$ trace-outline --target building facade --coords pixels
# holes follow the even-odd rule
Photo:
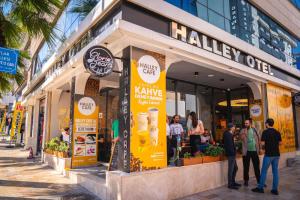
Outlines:
[[[57,22],[59,37],[54,48],[37,40],[35,47],[37,47],[32,60],[27,84],[22,93],[23,103],[27,108],[25,139],[27,147],[32,147],[35,153],[41,152],[44,144],[52,138],[60,135],[63,128],[69,127],[71,136],[70,142],[73,167],[92,165],[98,162],[108,162],[111,154],[111,128],[114,120],[119,119],[120,142],[119,163],[121,171],[128,172],[167,168],[166,147],[166,116],[171,117],[176,114],[180,116],[185,130],[187,115],[194,110],[217,142],[221,142],[222,135],[228,122],[233,122],[241,128],[245,119],[253,117],[255,127],[261,132],[264,128],[264,120],[268,117],[275,118],[275,126],[282,133],[283,141],[282,152],[287,158],[294,155],[300,134],[299,118],[300,112],[296,97],[300,91],[300,71],[296,68],[295,50],[299,45],[300,31],[300,11],[289,1],[226,0],[156,0],[152,1],[140,0],[119,1],[115,0],[100,0],[93,10],[84,18],[80,15],[68,11],[75,3],[71,0]],[[99,77],[86,69],[85,65],[87,52],[99,45],[113,54],[114,66],[108,75]],[[87,118],[77,115],[84,97],[92,99],[87,105],[95,105],[93,112],[97,112],[89,126],[95,132],[89,133],[80,132],[78,128],[87,124],[78,124]],[[196,189],[175,194],[165,193],[164,198],[176,198],[200,191]],[[95,137],[97,141],[94,145],[83,145],[78,142],[78,136],[86,138]],[[85,158],[92,148],[97,150],[90,158]],[[84,155],[79,151],[76,157],[76,149],[85,151]],[[125,192],[124,197],[133,195]],[[222,183],[216,179],[216,186]],[[209,188],[202,186],[201,191]],[[165,172],[158,170],[158,175]],[[146,199],[152,195],[145,194]]]

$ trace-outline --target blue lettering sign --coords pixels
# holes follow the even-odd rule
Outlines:
[[[8,73],[12,74],[16,74],[17,70],[17,66],[19,53],[17,50],[4,48],[0,47],[0,72]]]

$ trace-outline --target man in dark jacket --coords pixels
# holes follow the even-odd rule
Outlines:
[[[224,146],[225,150],[225,153],[228,159],[228,188],[231,189],[237,189],[242,185],[237,183],[235,181],[236,174],[238,169],[236,161],[236,150],[235,148],[233,135],[235,130],[235,125],[232,123],[228,123],[227,127],[228,129],[228,130],[224,132],[223,137]]]

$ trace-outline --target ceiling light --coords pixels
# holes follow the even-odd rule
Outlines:
[[[209,74],[208,77],[214,77],[216,75],[212,74]]]
[[[194,76],[197,77],[198,77],[199,73],[200,72],[194,72]]]

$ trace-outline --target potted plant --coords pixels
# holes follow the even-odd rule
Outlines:
[[[224,151],[225,150],[221,147],[219,146],[215,146],[211,145],[206,149],[205,154],[205,156],[203,158],[203,163],[207,163],[220,161],[221,159],[221,155],[223,155]]]
[[[54,137],[56,138],[52,138],[48,143],[48,147],[47,148],[49,149],[49,153],[53,155],[54,155],[58,156],[57,155],[58,148],[60,141],[58,137]]]
[[[58,157],[63,158],[67,158],[68,156],[68,151],[69,147],[67,143],[63,142],[62,141],[58,147]]]
[[[184,155],[183,159],[182,157],[182,162],[184,166],[192,165],[201,164],[202,164],[203,160],[203,153],[200,153],[198,154],[194,157],[191,156],[191,153],[187,152]]]

